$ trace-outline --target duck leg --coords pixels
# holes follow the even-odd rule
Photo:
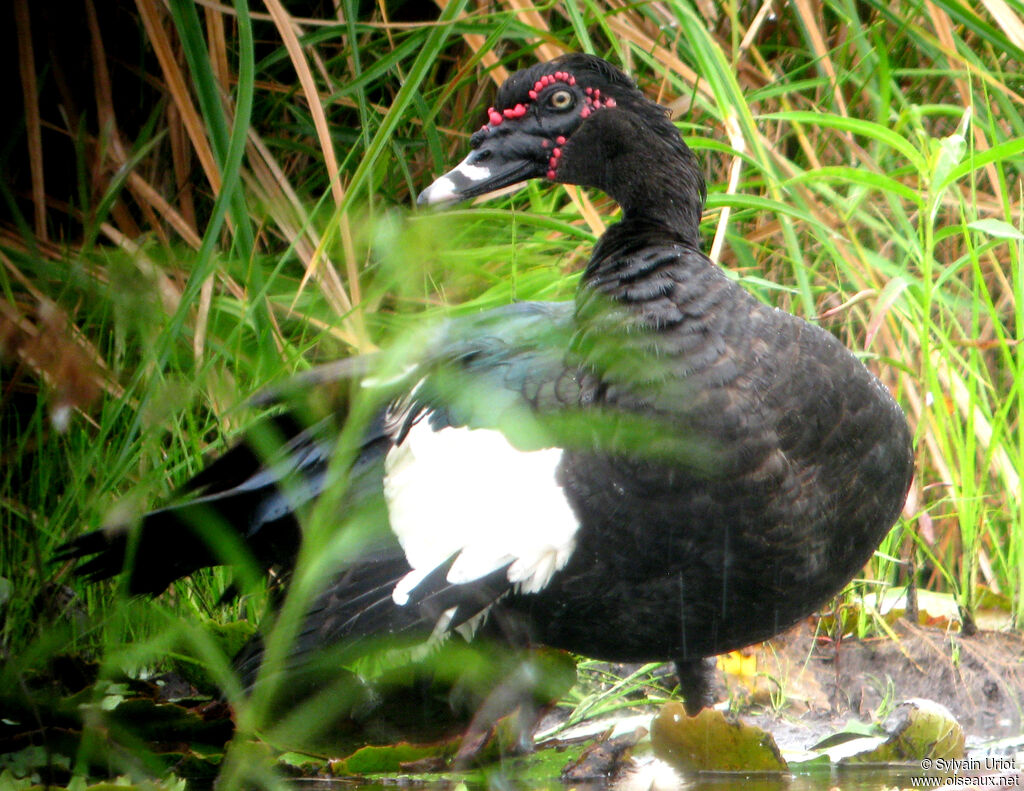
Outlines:
[[[674,662],[680,690],[684,699],[685,710],[688,715],[693,716],[700,712],[704,707],[711,707],[714,703],[712,692],[712,686],[715,663],[715,657],[678,659]]]

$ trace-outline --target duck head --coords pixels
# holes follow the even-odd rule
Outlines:
[[[535,178],[598,188],[612,196],[623,208],[624,216],[639,215],[658,218],[669,207],[673,226],[682,223],[696,230],[705,197],[704,181],[691,151],[683,142],[664,108],[646,98],[631,79],[603,59],[583,54],[571,54],[513,73],[499,89],[494,106],[488,109],[488,122],[471,136],[471,151],[465,159],[426,188],[418,198],[419,205],[452,203],[487,194]]]

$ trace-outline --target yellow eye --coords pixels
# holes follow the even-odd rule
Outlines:
[[[573,96],[571,92],[567,90],[558,90],[551,95],[548,101],[549,105],[555,109],[563,110],[571,106],[573,102]]]

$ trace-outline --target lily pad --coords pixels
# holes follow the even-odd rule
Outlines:
[[[406,742],[382,746],[372,745],[361,748],[348,757],[331,763],[331,773],[335,775],[367,775],[401,771],[408,764],[430,758],[436,758],[445,761],[453,755],[458,746],[457,740],[435,744],[419,745]]]
[[[788,767],[771,735],[758,727],[728,719],[719,711],[707,708],[691,718],[679,702],[671,702],[664,705],[652,721],[651,736],[656,755],[679,770],[689,772],[784,772]]]
[[[855,739],[828,751],[833,761],[842,764],[873,763],[918,762],[924,759],[961,759],[965,754],[965,735],[962,728],[947,708],[933,701],[922,699],[912,699],[902,702],[887,720],[884,726],[887,736]]]

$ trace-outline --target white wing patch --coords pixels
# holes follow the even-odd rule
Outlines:
[[[559,447],[526,452],[517,449],[497,430],[458,428],[431,429],[426,415],[411,428],[401,445],[390,450],[385,461],[384,491],[391,525],[413,570],[394,587],[393,600],[401,606],[407,603],[410,591],[435,569],[456,555],[446,579],[453,584],[468,583],[508,565],[507,579],[525,593],[536,592],[544,588],[554,574],[566,565],[575,547],[575,538],[579,525],[554,474],[563,452]]]

